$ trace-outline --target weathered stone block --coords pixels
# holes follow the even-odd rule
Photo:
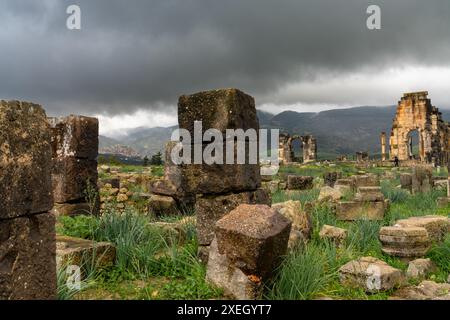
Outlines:
[[[98,242],[77,238],[59,235],[56,236],[56,260],[58,269],[70,265],[75,265],[81,268],[93,265],[98,268],[105,268],[114,265],[116,256],[115,246],[108,242]]]
[[[52,135],[51,139],[53,154],[53,158],[72,157],[85,159],[96,160],[98,155],[99,135],[99,123],[97,118],[71,115],[67,117],[55,118],[49,118],[48,120],[52,129]]]
[[[313,188],[313,182],[314,178],[310,176],[301,176],[289,175],[288,178],[287,182],[287,186],[288,190],[308,190]]]
[[[246,94],[237,89],[221,89],[198,93],[186,96],[180,96],[178,104],[178,120],[180,128],[188,130],[191,134],[192,140],[194,136],[194,121],[202,121],[202,134],[209,129],[218,129],[225,137],[226,129],[243,129],[244,131],[251,129],[259,130],[259,123],[253,97]]]
[[[281,257],[285,254],[291,229],[291,222],[275,210],[265,205],[247,205],[245,204],[238,207],[216,223],[216,235],[218,243],[219,252],[226,255],[231,261],[236,266],[246,274],[251,274],[260,277],[264,277],[269,276],[278,265]]]
[[[312,218],[310,214],[302,209],[301,201],[295,201],[291,200],[289,201],[272,205],[272,208],[276,210],[281,214],[292,222],[291,233],[294,231],[300,231],[302,240],[305,241],[309,240],[311,237],[313,227],[312,224]]]
[[[442,241],[448,232],[450,232],[450,219],[444,216],[432,215],[427,216],[423,216],[413,217],[396,221],[396,226],[407,227],[421,227],[426,229],[431,241]]]
[[[102,179],[98,181],[98,186],[99,188],[103,188],[104,186],[109,184],[112,187],[110,188],[115,188],[120,189],[120,178],[110,178],[108,179]]]
[[[410,258],[421,257],[425,255],[429,249],[431,245],[430,239],[428,233],[425,228],[419,227],[404,227],[395,226],[391,227],[382,227],[379,233],[379,237],[382,244],[382,251],[389,255],[405,258]]]
[[[400,178],[401,188],[404,189],[411,191],[412,189],[412,175],[408,173],[402,173],[401,175],[400,173]]]
[[[176,201],[173,197],[167,196],[156,195],[152,195],[150,198],[148,206],[149,208],[149,212],[152,213],[157,216],[166,215],[175,215],[180,214]]]
[[[341,179],[341,173],[339,172],[325,172],[323,176],[325,185],[330,187],[333,188],[336,182],[340,177]]]
[[[351,221],[363,219],[372,220],[383,220],[386,208],[386,203],[382,201],[370,202],[347,201],[345,202],[339,202],[336,207],[336,216],[338,220]]]
[[[357,193],[355,197],[355,201],[369,202],[378,201],[384,201],[384,196],[382,192],[381,191],[381,187],[359,187]]]
[[[433,184],[432,177],[432,168],[427,166],[416,166],[413,168],[412,181],[412,193],[424,193],[431,192]]]
[[[401,271],[390,266],[386,263],[373,257],[363,257],[359,259],[351,261],[340,268],[339,273],[340,280],[343,285],[361,288],[368,292],[376,292],[389,290],[401,285],[405,281]]]
[[[51,172],[51,160],[50,129],[46,119],[45,111],[38,105],[32,103],[13,101],[8,102],[1,100],[0,106],[0,219],[12,218],[36,213],[49,212],[53,206],[52,187],[50,176]]]
[[[355,183],[353,179],[346,178],[344,179],[338,179],[335,184],[335,188],[337,186],[345,186],[350,187],[353,191],[355,188]]]
[[[380,186],[380,181],[378,176],[376,175],[357,175],[350,177],[352,178],[354,182],[353,184],[357,190],[360,187],[373,187]]]
[[[97,181],[98,177],[97,168],[97,161],[94,160],[80,159],[72,157],[65,157],[63,158],[57,158],[53,159],[53,165],[52,180],[54,193],[54,200],[58,203],[63,203],[83,199],[85,199],[87,190],[88,184],[97,192]]]
[[[47,213],[40,214],[5,220],[0,220],[0,300],[29,300],[56,299],[56,268],[55,245],[55,219],[53,214]]]
[[[223,289],[225,295],[233,299],[244,300],[255,300],[261,297],[263,287],[261,279],[257,276],[246,274],[234,265],[232,261],[224,254],[220,254],[216,239],[214,239],[211,244],[209,251],[209,256],[207,266],[206,280]]]
[[[320,188],[320,191],[318,199],[319,202],[323,202],[332,201],[332,202],[337,201],[343,198],[344,194],[338,188],[334,188],[327,186]]]
[[[417,279],[424,278],[430,273],[435,271],[436,267],[433,262],[429,259],[417,259],[410,262],[409,263],[408,268],[406,274],[408,278],[412,278]]]
[[[214,237],[214,233],[215,223],[223,217],[242,204],[265,204],[270,206],[271,200],[267,192],[262,189],[257,189],[259,190],[239,193],[220,195],[198,195],[195,206],[195,211],[197,215],[197,226],[198,240],[201,245],[209,245]]]
[[[324,225],[320,231],[319,235],[321,239],[325,239],[333,241],[337,246],[341,245],[346,239],[348,233],[346,229],[339,228],[334,226],[326,225]]]

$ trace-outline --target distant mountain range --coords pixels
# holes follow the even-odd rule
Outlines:
[[[292,111],[285,111],[276,115],[262,111],[258,111],[261,128],[277,128],[284,132],[302,135],[313,134],[317,139],[319,158],[328,158],[333,159],[339,155],[352,155],[358,151],[367,151],[372,155],[380,153],[380,144],[379,135],[383,131],[390,133],[392,122],[395,115],[396,106],[380,107],[363,106],[346,109],[338,109],[313,113],[304,113]],[[120,149],[122,156],[140,155],[141,157],[153,155],[159,151],[163,152],[165,143],[170,140],[171,134],[176,127],[165,128],[161,127],[154,128],[137,128],[130,131],[120,139],[116,139],[100,136],[100,153],[112,153]],[[441,110],[444,120],[450,120],[450,110]]]

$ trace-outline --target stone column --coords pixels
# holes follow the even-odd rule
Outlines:
[[[382,132],[380,137],[381,143],[381,153],[382,161],[386,161],[387,160],[386,147],[386,133],[384,132]]]
[[[0,300],[29,300],[56,299],[56,260],[55,219],[53,214],[49,213],[53,206],[51,178],[51,160],[50,129],[46,119],[45,111],[38,105],[26,102],[12,101],[0,101],[0,245]]]
[[[271,200],[266,191],[260,188],[261,182],[260,167],[257,160],[255,164],[250,162],[249,152],[257,141],[257,136],[250,139],[249,141],[242,137],[227,136],[227,129],[241,129],[245,132],[251,128],[258,133],[259,126],[254,99],[250,96],[237,89],[224,89],[197,93],[180,97],[178,105],[178,114],[179,128],[188,130],[194,138],[195,121],[202,121],[202,133],[210,129],[215,129],[223,134],[223,164],[190,164],[178,166],[176,169],[178,178],[174,177],[175,188],[189,194],[197,194],[195,208],[197,215],[197,229],[200,247],[199,257],[206,262],[209,251],[209,247],[213,239],[215,223],[221,218],[241,204],[245,203],[254,204],[270,204]],[[237,165],[237,146],[245,146],[245,163]],[[231,141],[231,147],[234,151],[234,163],[226,164],[227,157],[225,156],[230,146],[227,141]],[[193,144],[189,146],[193,151],[197,147],[204,151],[208,144]],[[258,158],[256,149],[256,158]]]
[[[98,175],[97,168],[98,144],[98,132],[99,130],[98,119],[89,117],[71,115],[67,117],[57,118],[48,118],[51,127],[52,135],[51,139],[53,164],[52,177],[54,198],[55,202],[54,213],[60,215],[99,214],[99,204],[97,183]]]

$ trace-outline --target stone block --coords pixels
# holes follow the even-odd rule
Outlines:
[[[271,204],[271,200],[267,192],[261,188],[255,191],[251,191],[221,195],[199,195],[196,200],[195,209],[197,216],[197,226],[198,240],[201,245],[209,245],[214,237],[214,233],[215,223],[223,217],[242,204],[264,204],[269,205]]]
[[[216,235],[220,254],[225,254],[231,261],[236,266],[246,274],[250,274],[265,278],[265,277],[270,276],[281,261],[281,257],[286,253],[292,223],[277,211],[265,205],[247,205],[245,204],[238,207],[216,223]]]
[[[220,131],[225,138],[226,129],[243,129],[244,131],[251,129],[259,130],[259,122],[255,106],[254,98],[236,89],[222,89],[181,96],[178,103],[178,116],[179,128],[188,130],[191,134],[191,140],[194,136],[194,121],[202,121],[202,136],[207,129],[216,129]]]
[[[106,242],[98,242],[77,238],[59,235],[56,236],[56,260],[58,269],[63,268],[68,265],[75,265],[81,268],[93,265],[97,268],[105,268],[114,265],[116,256],[116,250],[113,244]]]
[[[289,175],[288,178],[287,182],[287,186],[288,190],[308,190],[313,188],[313,182],[314,178],[310,176],[301,176]]]
[[[336,182],[340,177],[341,179],[341,173],[339,172],[325,172],[323,176],[325,185],[330,187],[333,188]]]
[[[0,219],[13,218],[30,214],[49,212],[53,208],[52,186],[50,177],[52,168],[51,163],[50,129],[46,119],[45,111],[38,105],[25,102],[12,101],[8,102],[0,100],[0,200]]]
[[[413,194],[418,193],[424,193],[431,192],[433,186],[432,173],[432,168],[427,166],[416,166],[413,168],[412,181],[412,192]]]
[[[347,237],[348,233],[346,229],[339,228],[334,226],[326,225],[324,225],[320,231],[319,234],[320,238],[323,239],[329,240],[333,242],[338,246],[342,244],[343,244]]]
[[[376,175],[357,175],[350,177],[353,179],[355,188],[357,189],[360,187],[375,187],[380,186],[380,181],[378,176]]]
[[[58,203],[62,203],[85,199],[88,185],[88,180],[91,187],[97,192],[97,181],[98,177],[97,168],[97,162],[94,160],[80,159],[73,157],[66,157],[62,158],[57,158],[53,159],[53,168],[52,177],[54,200]]]
[[[372,257],[363,257],[359,259],[351,261],[340,268],[339,273],[340,280],[343,285],[360,288],[370,293],[390,290],[401,285],[404,281],[402,271],[392,267],[383,261]]]
[[[248,275],[235,266],[231,260],[224,254],[220,254],[216,239],[214,239],[211,244],[209,251],[209,256],[207,266],[206,280],[218,287],[223,289],[226,296],[232,299],[241,300],[255,300],[261,297],[263,285],[260,277],[253,275]]]
[[[413,279],[419,279],[424,278],[430,273],[435,271],[436,267],[433,262],[429,259],[417,259],[410,262],[409,263],[408,268],[406,274],[408,278]]]
[[[309,240],[311,237],[313,227],[312,222],[312,218],[310,214],[302,209],[301,201],[295,201],[291,200],[286,202],[274,204],[273,203],[272,208],[276,210],[286,218],[290,220],[292,224],[291,230],[295,230],[300,231],[302,240],[305,241]]]
[[[366,219],[369,220],[383,220],[387,204],[383,201],[369,202],[346,201],[344,202],[338,202],[336,208],[336,216],[338,220],[350,221]]]
[[[436,242],[441,241],[445,238],[446,234],[450,232],[450,219],[444,216],[434,215],[424,216],[412,217],[407,219],[403,219],[396,221],[396,226],[407,227],[421,227],[426,229],[431,241]]]
[[[71,115],[67,117],[55,118],[48,118],[48,122],[50,123],[52,130],[52,135],[51,139],[53,154],[53,158],[57,158],[72,157],[92,160],[96,160],[98,155],[99,135],[99,123],[97,118],[81,116]]]
[[[5,220],[0,220],[0,300],[39,300],[56,299],[57,284],[55,248],[55,219],[53,214],[47,213],[43,213],[34,215]]]
[[[404,258],[413,258],[425,256],[431,245],[430,239],[428,233],[425,228],[419,227],[404,227],[395,226],[391,227],[382,227],[379,233],[379,237],[382,244],[382,251],[389,255]]]
[[[180,214],[180,211],[177,205],[176,201],[173,197],[167,196],[155,195],[151,195],[150,199],[148,204],[149,212],[157,216],[164,216],[175,215]]]
[[[381,187],[359,187],[357,193],[355,197],[355,201],[368,202],[380,201],[384,201],[384,196],[382,192],[381,191]]]
[[[412,175],[408,173],[402,173],[401,175],[400,173],[400,178],[401,188],[404,189],[411,191],[412,189]]]

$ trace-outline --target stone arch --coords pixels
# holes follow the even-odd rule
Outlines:
[[[302,136],[298,135],[280,134],[279,151],[279,159],[280,163],[291,163],[296,162],[295,151],[292,144],[296,141],[300,141],[302,151],[303,159],[303,163],[307,163],[309,162],[316,161],[317,157],[317,146],[316,139],[312,135]]]

